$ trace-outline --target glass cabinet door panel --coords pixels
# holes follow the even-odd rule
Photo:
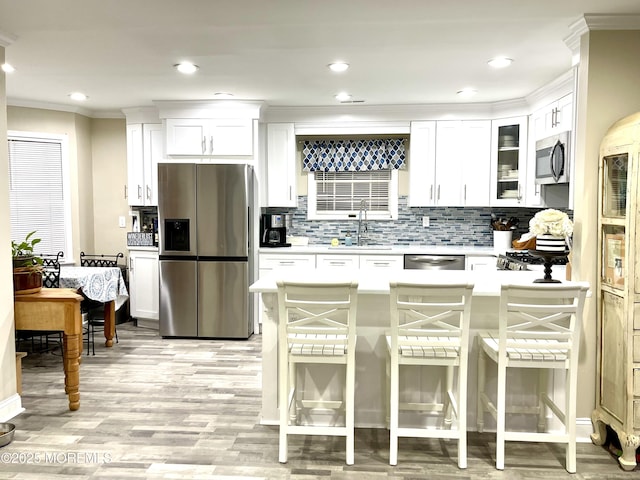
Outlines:
[[[502,199],[514,199],[518,197],[519,193],[519,150],[520,144],[519,125],[507,125],[499,127],[498,132],[497,178],[495,179],[497,183],[497,198]]]
[[[625,251],[625,228],[621,226],[607,225],[603,225],[602,230],[602,246],[603,250],[602,255],[602,282],[616,288],[624,289],[626,272]]]
[[[608,217],[625,217],[626,213],[627,191],[628,153],[623,153],[604,157],[603,162],[603,216]]]

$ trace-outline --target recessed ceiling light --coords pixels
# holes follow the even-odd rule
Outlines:
[[[336,100],[341,101],[347,101],[351,99],[352,97],[351,95],[345,92],[341,92],[336,95],[335,96]]]
[[[70,94],[69,93],[69,97],[73,100],[78,101],[83,101],[87,100],[88,97],[83,93],[81,92],[74,92]]]
[[[234,98],[234,95],[230,93],[224,92],[218,92],[213,95],[218,99],[229,99]]]
[[[458,91],[457,94],[458,96],[467,98],[470,97],[474,96],[477,92],[477,90],[470,88],[465,88],[463,89]]]
[[[4,72],[7,73],[11,73],[15,71],[15,68],[11,65],[7,63],[3,63],[1,67]]]
[[[329,69],[333,71],[334,72],[343,72],[347,70],[349,68],[349,64],[342,62],[336,62],[328,65]]]
[[[491,67],[496,68],[504,68],[512,64],[513,60],[507,57],[496,57],[488,61],[488,63]]]
[[[192,74],[196,72],[199,68],[198,66],[190,62],[182,62],[173,66],[180,72],[184,74]]]

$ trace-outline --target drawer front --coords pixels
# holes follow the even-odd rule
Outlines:
[[[640,363],[640,334],[637,334],[633,336],[633,362],[636,363]]]
[[[297,268],[302,267],[315,269],[315,255],[311,254],[261,254],[259,257],[259,268],[261,269],[270,270],[284,268]]]
[[[398,256],[378,255],[360,255],[360,269],[363,270],[367,269],[370,270],[382,269],[399,270],[403,270],[403,256],[399,255]]]
[[[319,254],[316,258],[316,262],[317,268],[342,268],[359,269],[359,255],[325,255]]]

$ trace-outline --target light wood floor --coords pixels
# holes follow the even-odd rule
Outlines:
[[[261,378],[260,335],[247,341],[165,340],[152,331],[135,327],[130,323],[118,325],[119,343],[109,350],[99,343],[94,357],[84,355],[81,367],[81,408],[75,412],[68,411],[59,353],[31,354],[23,359],[23,405],[26,411],[12,420],[17,426],[14,442],[0,450],[0,479],[329,479],[383,478],[404,479],[629,479],[637,476],[637,472],[623,472],[606,449],[585,443],[578,444],[578,474],[568,475],[564,469],[564,449],[558,445],[507,443],[505,472],[494,470],[494,435],[470,433],[468,469],[460,471],[456,465],[456,443],[426,439],[400,439],[397,467],[388,466],[388,432],[382,429],[356,429],[355,465],[347,467],[344,462],[344,439],[327,437],[293,437],[290,441],[289,464],[278,464],[277,427],[259,425]]]

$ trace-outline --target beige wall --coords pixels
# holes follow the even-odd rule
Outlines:
[[[640,49],[640,31],[593,31],[584,35],[581,42],[581,62],[579,68],[579,79],[576,134],[576,170],[574,206],[575,229],[574,236],[574,279],[589,280],[594,294],[598,274],[596,265],[598,253],[597,238],[597,209],[599,145],[609,127],[617,120],[640,110],[640,91],[637,82],[640,77],[640,63],[636,54]],[[596,359],[597,353],[596,336],[596,295],[587,300],[579,375],[578,417],[589,417],[594,407],[597,382]]]
[[[128,204],[123,192],[127,174],[126,151],[126,124],[124,119],[92,119],[79,114],[49,110],[19,107],[8,107],[8,129],[12,130],[67,135],[69,140],[69,147],[73,248],[72,257],[66,251],[64,255],[75,262],[79,262],[79,252],[112,254],[119,252],[126,253],[126,228],[118,228],[118,216],[124,216],[129,225]]]
[[[78,261],[79,253],[82,249],[92,250],[94,241],[93,232],[93,199],[90,127],[90,121],[85,117],[74,113],[9,106],[7,110],[8,130],[67,135],[68,141],[72,227],[72,252],[65,252],[65,257],[69,260]]]
[[[115,254],[119,252],[127,255],[126,232],[130,230],[131,224],[128,204],[124,192],[127,177],[126,146],[126,123],[124,119],[92,119],[91,124],[91,130],[93,170],[94,222],[94,253],[107,254]],[[128,228],[119,228],[118,223],[118,216],[124,216]]]

